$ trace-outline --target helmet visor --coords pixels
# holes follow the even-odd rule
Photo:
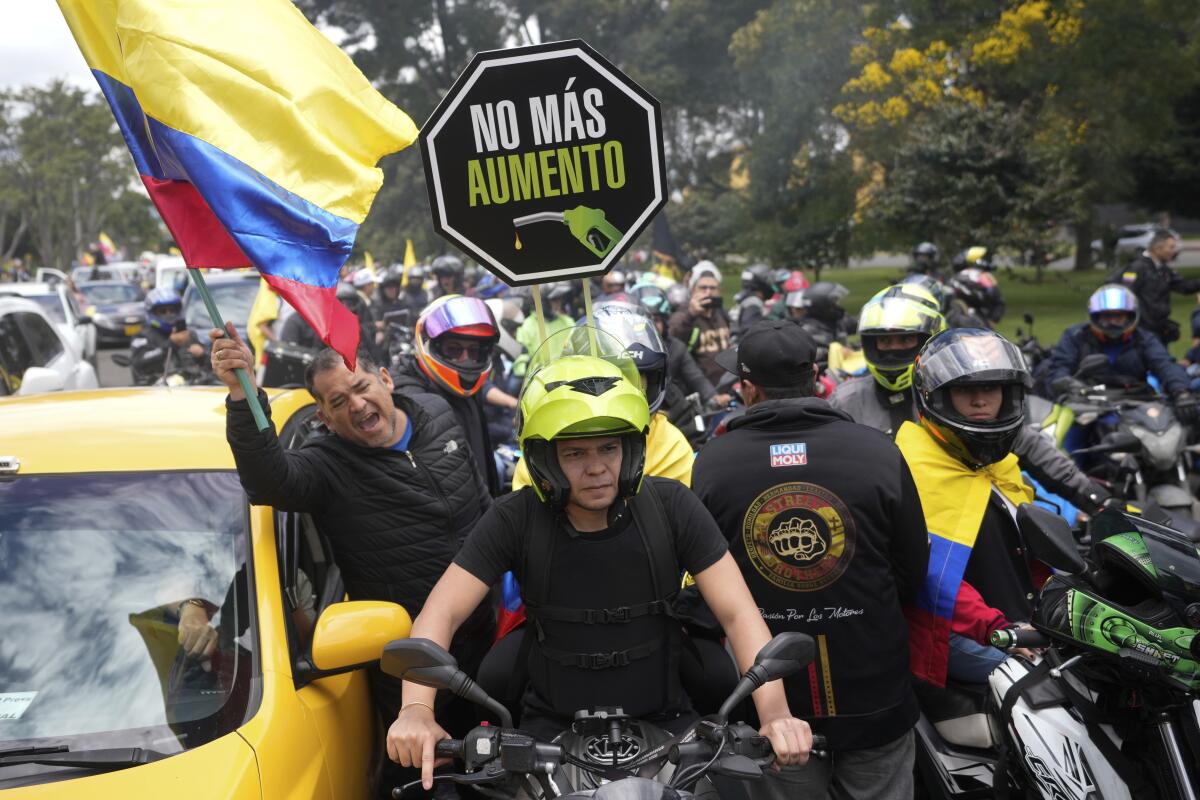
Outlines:
[[[625,379],[635,386],[640,386],[640,379],[636,363],[622,343],[609,333],[589,326],[575,326],[552,334],[537,350],[531,358],[525,386],[529,386],[533,377],[541,370],[561,359],[570,356],[593,356],[604,360],[617,367]]]
[[[448,332],[479,325],[488,326],[498,336],[494,320],[490,311],[484,302],[476,298],[454,297],[429,310],[423,321],[424,334],[431,339],[435,339]]]
[[[921,353],[917,376],[920,391],[932,392],[952,382],[983,384],[1019,384],[1028,388],[1031,384],[1030,374],[1020,351],[1015,345],[993,332],[975,328],[965,328],[945,332],[931,339]]]
[[[941,314],[918,300],[905,298],[900,296],[890,296],[868,302],[862,309],[858,330],[860,334],[912,333],[924,334],[925,338],[939,331],[943,324]]]

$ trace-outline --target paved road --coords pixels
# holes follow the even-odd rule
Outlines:
[[[112,355],[117,354],[129,355],[128,347],[118,349],[100,349],[97,353],[98,380],[101,387],[119,387],[132,385],[131,377],[129,368],[116,365],[112,361]]]

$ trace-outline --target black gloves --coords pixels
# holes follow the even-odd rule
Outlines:
[[[1173,404],[1176,414],[1183,423],[1189,425],[1195,423],[1200,415],[1200,409],[1197,404],[1197,399],[1189,392],[1185,390],[1176,393],[1173,398]]]
[[[1088,384],[1072,376],[1063,376],[1053,381],[1050,388],[1053,393],[1057,396],[1082,394],[1088,388]]]

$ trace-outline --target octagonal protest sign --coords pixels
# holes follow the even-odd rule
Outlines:
[[[518,285],[603,274],[618,260],[666,202],[664,154],[659,102],[580,39],[477,54],[437,107],[419,134],[435,229],[504,281]]]

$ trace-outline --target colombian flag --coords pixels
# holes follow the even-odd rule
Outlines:
[[[909,627],[910,667],[915,677],[943,687],[946,681],[951,627],[960,586],[991,494],[997,489],[1015,506],[1034,501],[1033,491],[1023,482],[1015,455],[1010,454],[1000,461],[977,470],[968,469],[936,442],[929,430],[911,422],[904,422],[897,433],[896,442],[908,465],[918,492],[929,533],[929,559],[925,579],[913,602],[904,607]]]
[[[360,336],[356,318],[334,298],[338,275],[383,178],[376,164],[380,157],[408,146],[418,134],[411,118],[379,94],[340,49],[311,25],[289,0],[59,0],[59,5],[116,118],[142,180],[190,267],[254,267],[351,366]]]

